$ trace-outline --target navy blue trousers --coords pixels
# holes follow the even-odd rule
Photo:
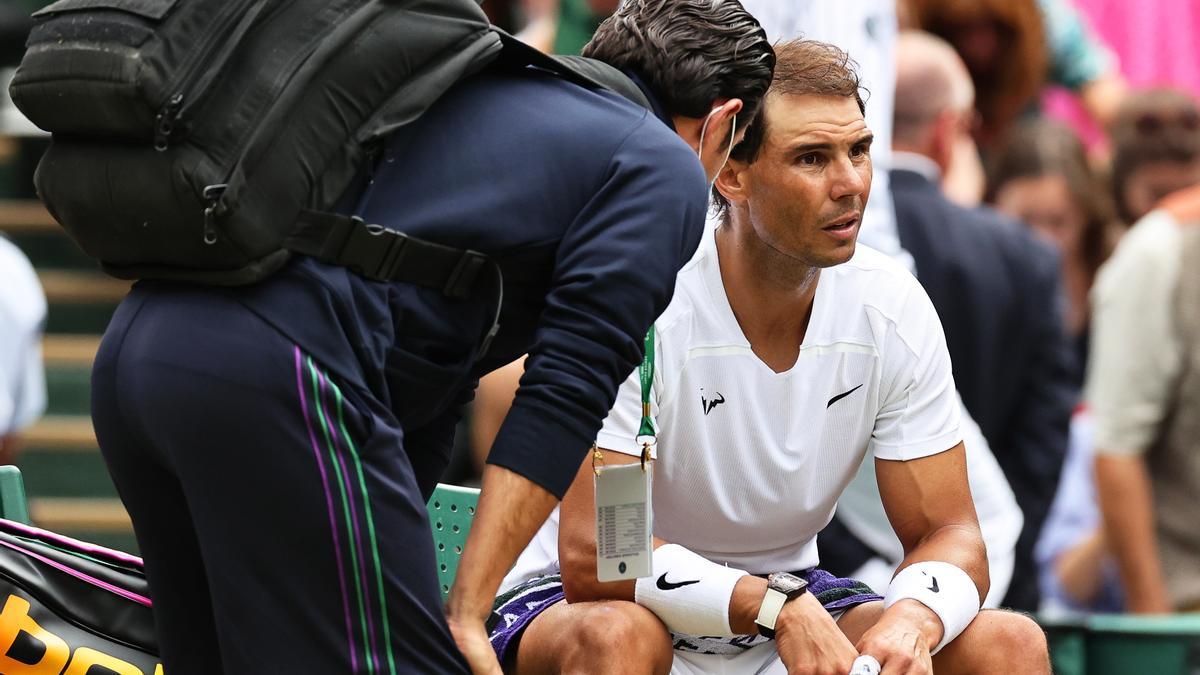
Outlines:
[[[369,394],[338,381],[296,345],[231,298],[207,289],[135,288],[116,313],[102,343],[93,372],[93,418],[103,455],[132,521],[148,574],[165,671],[171,675],[211,674],[466,673],[443,616],[428,518],[420,487],[434,484],[437,475],[417,475],[405,452],[402,431],[394,416]]]

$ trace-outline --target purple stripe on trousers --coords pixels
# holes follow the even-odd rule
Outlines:
[[[330,415],[327,399],[327,381],[321,370],[316,370],[320,391],[320,404],[329,425],[334,448],[342,473],[350,507],[353,528],[354,544],[357,551],[362,582],[364,585],[368,578],[366,568],[366,554],[363,548],[361,531],[355,499],[355,495],[337,431],[334,427],[334,417]],[[371,652],[370,657],[375,666],[379,667],[380,661],[376,644],[376,637],[370,595],[364,591],[362,598],[367,619],[370,648]]]
[[[342,599],[352,672],[358,672],[357,657],[350,613],[350,602],[346,584],[345,573],[333,504],[333,499],[325,466],[321,456],[320,448],[311,423],[303,379],[302,356],[300,349],[297,345],[294,349],[297,382],[302,414],[319,470],[326,499]]]

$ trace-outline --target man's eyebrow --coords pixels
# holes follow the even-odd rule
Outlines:
[[[799,143],[787,148],[787,153],[804,153],[818,151],[827,151],[831,150],[835,147],[835,143],[825,142],[810,142],[808,143]],[[875,139],[874,133],[867,132],[849,143],[849,147],[853,147],[865,144],[870,145]]]

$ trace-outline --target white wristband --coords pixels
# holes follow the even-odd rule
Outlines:
[[[930,654],[936,654],[966,628],[979,612],[980,604],[978,589],[969,575],[957,566],[942,561],[921,561],[908,566],[893,578],[884,599],[885,610],[900,600],[913,599],[925,605],[939,617],[943,626],[943,637]]]
[[[734,637],[729,624],[729,605],[735,585],[747,572],[714,563],[676,544],[667,544],[653,551],[652,576],[638,579],[635,585],[635,602],[653,612],[673,632],[699,636]]]

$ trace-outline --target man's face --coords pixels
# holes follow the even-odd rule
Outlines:
[[[810,267],[824,268],[849,261],[853,253],[872,179],[872,167],[869,150],[873,137],[854,98],[816,95],[769,95],[765,102],[766,135],[755,163],[735,166],[744,185],[750,224],[765,245]]]

